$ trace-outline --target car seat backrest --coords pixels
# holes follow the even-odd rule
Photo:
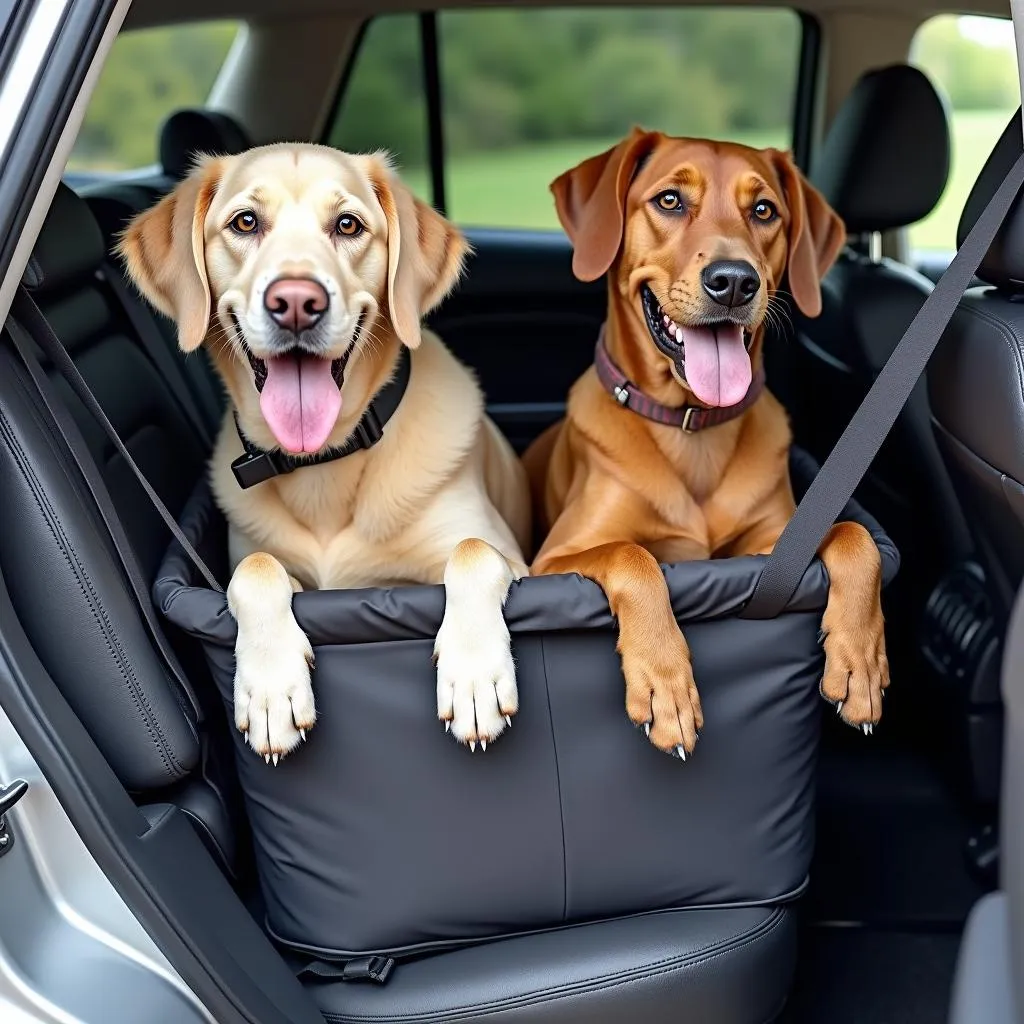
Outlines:
[[[823,283],[823,313],[817,319],[795,315],[794,378],[803,383],[793,396],[793,413],[798,436],[820,456],[825,457],[933,287],[931,281],[904,264],[872,254],[866,238],[874,233],[905,227],[926,216],[940,200],[950,172],[950,135],[945,105],[926,76],[915,68],[901,64],[870,71],[860,79],[838,111],[812,168],[811,179],[844,220],[850,242]],[[875,469],[890,484],[911,481],[938,507],[947,549],[964,552],[970,544],[956,497],[932,435],[926,390],[922,384],[914,391]]]
[[[162,127],[159,140],[159,158],[164,175],[175,182],[185,177],[191,169],[197,154],[230,155],[242,152],[253,145],[247,133],[233,117],[223,112],[196,108],[176,111],[167,118]]]
[[[910,65],[898,64],[864,73],[835,116],[812,168],[812,181],[843,219],[851,236],[902,228],[923,219],[936,207],[945,189],[950,171],[950,133],[945,105],[926,75]]]
[[[926,375],[938,442],[966,507],[1003,622],[1024,575],[1024,300],[1024,207],[1019,198],[976,274],[987,286],[969,290],[940,342]],[[1013,117],[986,163],[965,206],[957,235],[961,242],[1023,148],[1020,115]]]
[[[206,808],[204,826],[223,851],[233,844],[222,799],[205,786],[193,793],[203,752],[207,715],[192,689],[178,684],[176,676],[192,678],[201,662],[191,651],[178,652],[185,661],[185,671],[174,673],[156,645],[101,516],[61,433],[76,445],[78,459],[91,467],[98,487],[105,487],[147,588],[169,542],[165,527],[126,464],[68,386],[45,365],[38,376],[63,420],[58,430],[38,396],[32,377],[6,340],[0,348],[0,489],[4,496],[4,524],[0,534],[0,566],[19,617],[43,663],[127,789],[142,797],[171,787],[185,794],[182,801]],[[206,453],[187,415],[144,350],[100,271],[106,254],[103,237],[85,202],[64,186],[60,186],[23,280],[128,448],[166,504],[178,515],[204,470]],[[8,328],[25,334],[15,321]]]

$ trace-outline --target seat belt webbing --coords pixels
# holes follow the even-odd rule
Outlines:
[[[750,601],[739,615],[744,618],[774,618],[785,608],[826,536],[861,481],[911,393],[1024,183],[1024,152],[1018,158],[968,234],[954,258],[914,318],[804,496],[776,544],[761,573]]]

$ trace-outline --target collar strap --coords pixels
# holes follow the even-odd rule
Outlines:
[[[738,417],[755,403],[764,389],[765,379],[763,367],[759,367],[744,398],[737,404],[726,407],[708,407],[692,405],[668,406],[656,401],[636,387],[625,375],[612,359],[604,342],[603,328],[595,351],[595,365],[598,377],[606,391],[623,406],[653,422],[680,428],[685,432],[692,433],[728,422]]]
[[[291,456],[277,449],[270,451],[259,448],[243,435],[235,412],[235,425],[245,453],[232,462],[231,469],[240,487],[246,489],[276,476],[290,473],[301,468],[324,464],[373,447],[382,437],[384,428],[399,407],[408,385],[411,373],[411,360],[408,350],[403,345],[394,376],[381,389],[370,404],[344,444],[312,456]]]

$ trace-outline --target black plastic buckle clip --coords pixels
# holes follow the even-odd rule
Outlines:
[[[354,432],[362,449],[370,449],[383,438],[383,427],[372,403],[371,402],[357,425]]]
[[[290,464],[280,458],[278,452],[262,452],[255,455],[246,453],[234,460],[231,464],[231,469],[240,487],[246,489],[283,473],[290,472],[291,468]]]
[[[394,958],[380,956],[371,956],[346,962],[342,970],[342,980],[347,982],[368,980],[378,984],[385,984],[395,964]]]

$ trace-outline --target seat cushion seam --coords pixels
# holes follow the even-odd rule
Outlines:
[[[434,1021],[447,1021],[456,1019],[453,1015],[471,1013],[480,1016],[528,1005],[550,998],[562,999],[591,994],[705,964],[724,955],[740,950],[761,939],[769,937],[785,921],[785,911],[777,907],[772,916],[725,943],[712,943],[682,955],[664,958],[638,968],[632,968],[569,985],[553,986],[486,1004],[465,1005],[422,1014],[400,1016],[371,1014],[365,1015],[335,1014],[328,1010],[322,1011],[325,1018],[332,1024],[364,1024],[381,1021],[401,1022],[405,1024],[429,1024]]]
[[[134,672],[133,667],[118,640],[89,575],[82,564],[41,484],[14,433],[6,416],[0,413],[8,443],[20,472],[27,484],[42,518],[77,581],[83,597],[96,623],[113,662],[124,680],[137,712],[168,773],[178,778],[187,773],[173,754]]]

